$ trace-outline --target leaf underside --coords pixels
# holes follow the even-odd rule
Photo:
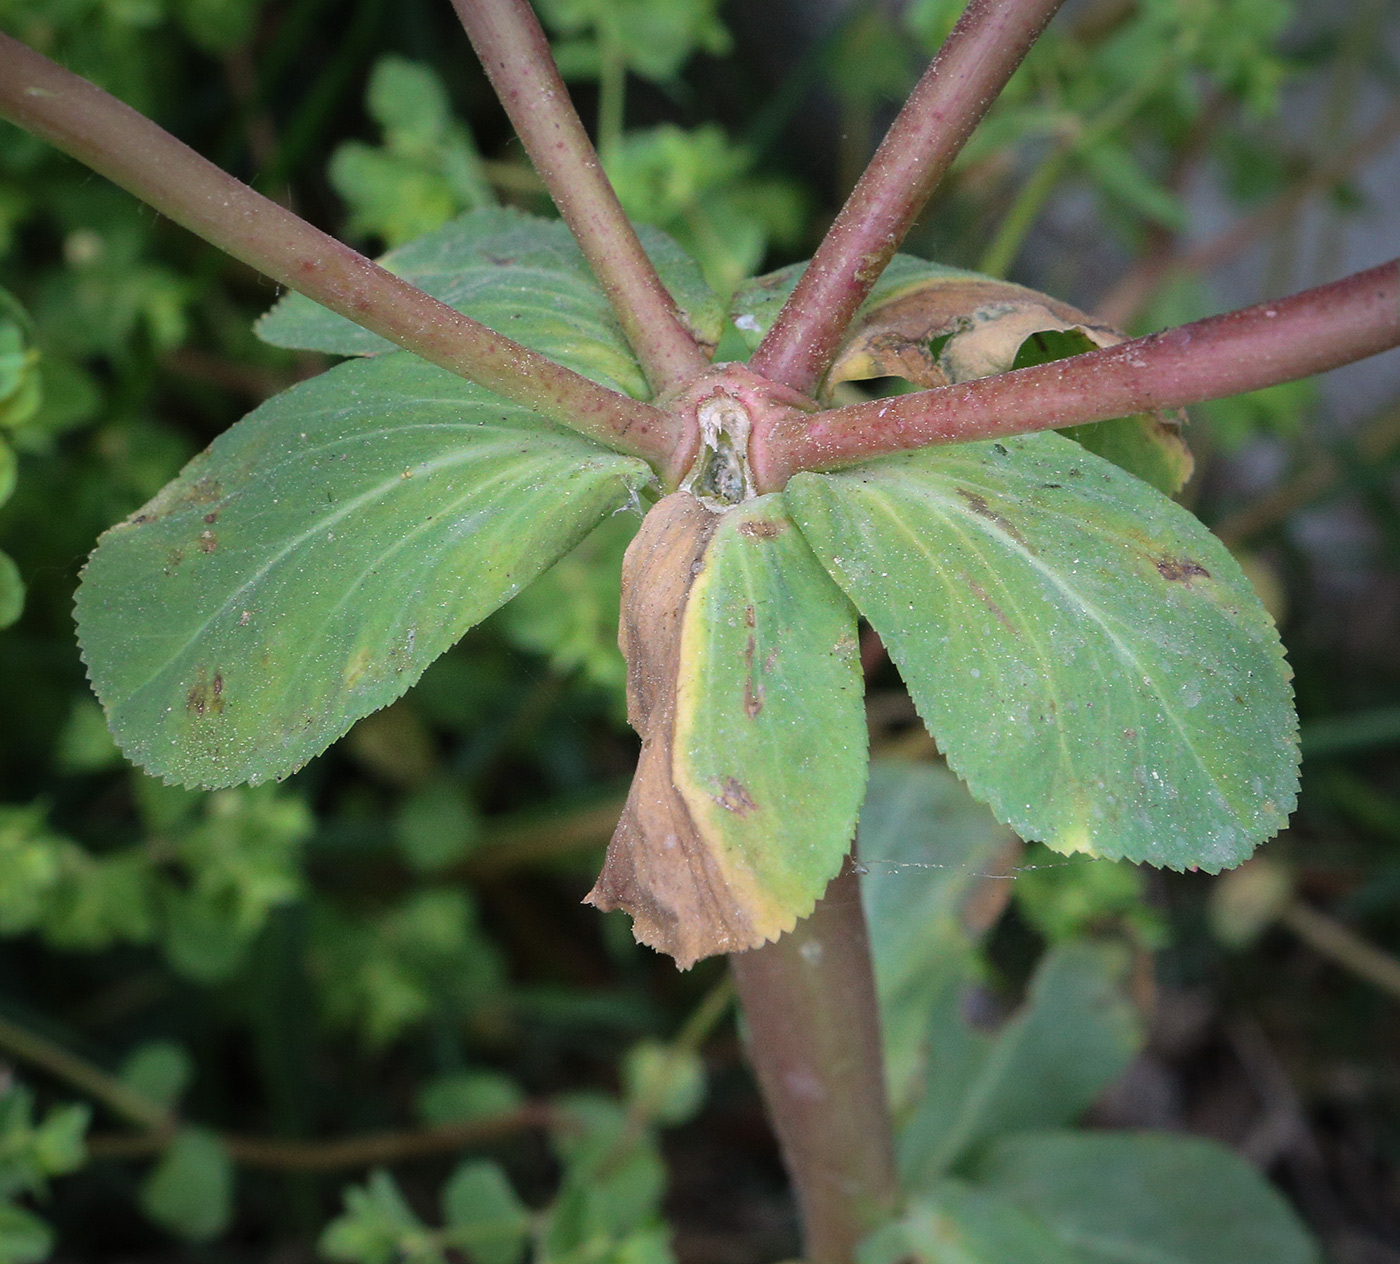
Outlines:
[[[745,950],[773,939],[811,911],[848,850],[864,788],[867,750],[854,611],[817,562],[774,494],[715,515],[684,491],[662,500],[648,516],[624,563],[623,647],[629,662],[629,716],[644,741],[637,777],[591,902],[632,912],[636,937],[675,956],[682,968],[710,954]]]
[[[356,720],[398,698],[439,654],[558,558],[609,512],[628,503],[652,475],[645,463],[606,451],[405,352],[342,365],[271,400],[214,442],[147,506],[103,536],[84,573],[75,608],[84,658],[117,740],[131,759],[169,781],[210,788],[285,777],[326,747]]]
[[[951,767],[1018,833],[1058,849],[1214,872],[1239,862],[1284,824],[1296,798],[1298,754],[1288,675],[1277,633],[1236,562],[1196,519],[1145,484],[1056,434],[1047,433],[905,453],[834,474],[798,474],[782,494],[814,552],[881,636]]]
[[[649,396],[648,384],[606,298],[564,223],[508,208],[483,208],[468,213],[417,240],[388,253],[380,262],[387,268],[452,307],[605,386],[641,399]],[[274,345],[346,356],[378,355],[396,350],[393,344],[299,294],[287,294],[255,325],[259,337]],[[695,264],[672,240],[655,229],[638,228],[641,240],[692,332],[707,346],[716,345],[723,325],[723,310]]]

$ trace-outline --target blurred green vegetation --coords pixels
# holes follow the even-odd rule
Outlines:
[[[164,786],[123,764],[86,685],[69,618],[77,572],[100,532],[135,509],[243,411],[327,362],[258,344],[250,328],[273,288],[9,125],[0,125],[0,987],[0,1261],[94,1258],[134,1255],[442,1260],[608,1261],[771,1260],[796,1250],[791,1212],[731,1028],[720,962],[681,975],[632,943],[625,919],[581,909],[635,759],[616,644],[617,565],[636,519],[616,518],[430,670],[418,687],[282,786],[195,794]],[[939,783],[873,872],[876,940],[924,899],[925,937],[895,936],[881,963],[892,1060],[914,1100],[930,1014],[939,1015],[965,1074],[916,1112],[918,1163],[972,1179],[977,1152],[1032,1124],[1070,1121],[1133,1059],[1176,1088],[1166,1122],[1219,1136],[1274,1172],[1341,1261],[1347,1242],[1400,1250],[1396,1001],[1276,928],[1236,951],[1207,930],[1207,881],[1050,857],[965,823],[973,808]],[[1084,261],[1022,267],[1055,200],[1076,199],[1107,254],[1144,283],[1119,318],[1133,329],[1195,317],[1219,305],[1210,277],[1191,268],[1190,187],[1208,177],[1239,217],[1273,211],[1310,187],[1340,216],[1364,207],[1355,168],[1318,180],[1329,159],[1276,113],[1281,91],[1320,94],[1350,139],[1363,134],[1361,81],[1395,93],[1400,73],[1379,39],[1400,14],[1389,0],[1297,16],[1288,0],[1092,0],[1058,19],[980,131],[910,244],[916,252],[1042,285],[1081,285]],[[421,0],[0,0],[0,27],[105,86],[259,188],[375,253],[492,201],[549,212],[445,4]],[[851,4],[803,50],[764,48],[761,16],[704,0],[552,0],[540,7],[629,214],[667,230],[698,258],[716,290],[808,254],[897,102],[962,7],[956,0]],[[1368,722],[1400,705],[1399,381],[1383,409],[1343,430],[1314,386],[1295,385],[1197,410],[1195,506],[1237,548],[1284,620],[1303,718],[1332,737],[1307,764],[1301,814],[1279,845],[1293,893],[1400,953],[1400,774],[1393,726]],[[989,1076],[987,1026],[958,1027],[975,1001],[1003,1020],[1031,987],[1019,1024],[1045,1023],[1092,1072],[1041,1115]],[[931,761],[878,654],[871,668],[875,748]],[[1044,999],[1081,978],[1109,990],[1115,1019],[1056,1022]],[[1267,1149],[1248,1122],[1278,1102],[1280,1074],[1305,1142]],[[940,865],[976,892],[919,883],[939,838],[968,839]],[[890,772],[871,828],[915,792]],[[1276,264],[1298,223],[1282,211],[1267,222]],[[1206,1015],[1192,1039],[1161,1034],[1191,1004]],[[937,1121],[981,1093],[959,1138]],[[1341,529],[1345,553],[1334,563],[1311,542]],[[918,1249],[915,1216],[899,1249]]]

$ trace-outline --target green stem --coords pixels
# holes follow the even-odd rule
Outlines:
[[[439,1127],[362,1134],[338,1138],[304,1141],[223,1133],[218,1138],[235,1164],[252,1169],[288,1172],[325,1172],[390,1165],[452,1153],[471,1146],[490,1144],[526,1131],[559,1126],[552,1105],[535,1101],[511,1110]],[[132,1135],[91,1134],[86,1147],[93,1158],[138,1159],[156,1156],[166,1149],[177,1135],[172,1128]]]
[[[990,276],[1003,277],[1018,254],[1025,239],[1046,201],[1064,174],[1075,151],[1071,144],[1060,144],[1049,153],[1020,191],[1013,205],[998,225],[996,234],[978,264],[977,271]]]
[[[1175,54],[1168,53],[1161,58],[1156,69],[1138,80],[1134,87],[1059,145],[1047,156],[1017,197],[978,266],[978,272],[1000,277],[1008,271],[1041,210],[1074,158],[1126,123],[1156,91],[1176,60]]]
[[[809,395],[819,386],[850,323],[938,183],[1063,0],[972,0],[903,108],[750,363],[755,372]]]
[[[0,1050],[34,1066],[110,1108],[115,1114],[144,1129],[163,1134],[173,1130],[174,1119],[166,1109],[130,1088],[120,1080],[54,1042],[0,1016]]]
[[[0,114],[78,159],[208,241],[266,275],[434,363],[603,443],[663,465],[676,441],[679,426],[655,408],[606,389],[499,334],[422,292],[228,175],[125,104],[7,36],[0,34]]]
[[[667,394],[694,379],[709,367],[708,358],[684,324],[672,297],[663,285],[612,189],[555,65],[544,32],[526,0],[453,0],[454,7],[523,145],[604,290],[657,396]]]
[[[794,1185],[802,1216],[805,1264],[851,1264],[858,1241],[894,1214],[898,1200],[891,1125],[883,1075],[883,1055],[873,973],[857,875],[849,861],[810,916],[772,944],[730,957],[748,1030],[749,1052]]]

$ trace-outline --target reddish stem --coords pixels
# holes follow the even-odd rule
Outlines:
[[[661,463],[675,445],[677,424],[656,408],[606,389],[503,336],[417,289],[227,174],[130,107],[6,35],[0,34],[0,114],[106,176],[173,220],[267,276],[434,363],[612,447]]]
[[[807,394],[813,393],[827,372],[847,328],[938,183],[1063,0],[972,0],[896,119],[799,282],[749,363],[757,373]]]
[[[655,271],[604,172],[557,69],[543,30],[526,0],[452,0],[457,13],[534,166],[600,282],[656,394],[663,395],[693,379],[709,367],[709,360],[681,319],[673,299]]]
[[[1075,357],[960,384],[824,412],[805,420],[783,419],[770,434],[754,436],[750,462],[760,490],[777,490],[798,470],[838,468],[889,453],[942,443],[955,443],[1099,421],[1236,394],[1315,374],[1400,346],[1400,258],[1330,284]]]
[[[772,944],[729,957],[748,1027],[748,1049],[800,1203],[806,1264],[852,1264],[856,1243],[895,1212],[898,1195],[875,985],[858,878],[849,861],[808,918]]]

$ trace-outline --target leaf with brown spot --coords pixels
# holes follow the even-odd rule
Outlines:
[[[896,376],[925,389],[987,376],[1122,343],[1127,337],[1060,300],[1018,285],[897,254],[863,306],[827,378],[826,391],[839,383]],[[1140,415],[1065,429],[1064,434],[1172,496],[1191,476],[1193,461],[1183,438],[1184,412],[1177,410]],[[778,274],[783,283],[767,290],[752,282],[735,296],[733,310],[752,340],[760,337],[801,271],[801,265]]]
[[[636,938],[675,957],[682,968],[715,953],[742,951],[774,939],[811,910],[848,849],[864,787],[866,739],[853,609],[828,577],[788,518],[779,496],[765,496],[716,515],[684,491],[665,498],[651,510],[624,561],[620,642],[628,662],[628,717],[643,739],[636,777],[601,875],[588,900],[603,909],[623,908],[633,916]]]
[[[86,568],[77,600],[80,639],[91,678],[123,751],[149,771],[169,780],[212,788],[286,776],[342,735],[355,721],[393,701],[464,632],[517,592],[611,512],[629,503],[650,477],[649,467],[544,424],[537,416],[404,352],[343,364],[274,398],[221,436],[135,516],[104,534]]]
[[[1239,862],[1284,824],[1296,797],[1298,750],[1288,671],[1276,630],[1237,563],[1201,523],[1157,491],[1052,432],[920,450],[829,474],[800,473],[782,493],[806,541],[881,637],[949,766],[1017,832],[1058,849],[1214,872]]]

